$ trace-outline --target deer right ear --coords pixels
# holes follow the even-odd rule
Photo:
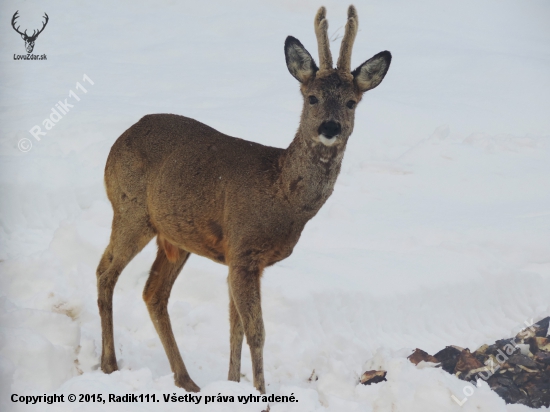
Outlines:
[[[315,62],[312,57],[299,40],[291,36],[288,36],[285,42],[285,57],[288,70],[295,78],[303,84],[308,82],[315,77],[316,72],[319,70]]]
[[[351,74],[353,75],[355,83],[361,92],[364,92],[374,88],[380,84],[384,78],[389,68],[392,57],[390,51],[383,51],[374,56],[355,69]]]

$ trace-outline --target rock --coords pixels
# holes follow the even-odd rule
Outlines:
[[[483,345],[477,349],[474,353],[475,356],[484,356],[489,348],[489,345],[485,344]]]
[[[461,352],[459,356],[453,372],[456,375],[460,377],[469,377],[469,371],[476,370],[484,366],[474,355],[470,353],[469,349],[465,349],[465,350]]]
[[[378,383],[384,381],[386,381],[386,376],[387,372],[386,371],[382,371],[370,370],[372,371],[368,371],[364,372],[361,378],[360,382],[364,385],[368,385]]]
[[[550,381],[548,377],[537,377],[529,382],[524,386],[524,390],[528,393],[529,397],[529,403],[528,405],[534,408],[550,407]]]
[[[428,362],[439,363],[439,361],[433,356],[422,350],[417,348],[407,359],[409,359],[413,364],[417,365],[422,361]]]
[[[524,397],[522,393],[513,381],[509,378],[495,375],[493,377],[489,378],[488,382],[492,390],[498,393],[500,397],[504,399],[506,403],[518,403],[518,401]]]
[[[515,355],[513,354],[521,353],[521,349],[517,346],[518,342],[513,338],[509,338],[511,339],[504,339],[495,341],[496,351],[497,352],[493,353],[496,357],[500,350],[500,352],[504,353],[508,356]]]
[[[534,354],[538,352],[539,350],[547,352],[550,352],[550,340],[549,338],[537,337],[532,337],[526,341],[529,345],[530,352]]]
[[[508,356],[521,352],[520,348],[515,346],[513,343],[513,339],[503,339],[495,342],[495,344],[489,345],[484,345],[474,352],[474,356],[482,362],[490,355],[494,356],[495,358],[502,357],[502,354],[506,354]]]
[[[532,369],[537,369],[537,365],[535,361],[529,357],[525,355],[519,354],[514,354],[514,355],[510,357],[507,361],[508,364],[515,365],[523,366]]]
[[[540,351],[536,353],[534,357],[535,361],[541,364],[546,365],[550,365],[550,352],[546,352]]]
[[[550,316],[536,322],[532,325],[527,327],[521,331],[515,336],[517,341],[525,342],[532,338],[536,337],[540,337],[544,338],[547,337],[549,328]]]
[[[535,344],[539,350],[547,352],[550,352],[550,340],[549,338],[541,337],[535,337],[534,340],[535,340]]]
[[[446,348],[438,352],[434,356],[441,365],[442,369],[451,374],[453,374],[460,355],[461,351],[455,347],[451,346],[447,346]]]
[[[527,382],[528,382],[535,377],[531,374],[526,372],[516,374],[512,375],[512,378],[517,387],[521,388],[524,387]]]
[[[442,369],[466,381],[473,381],[477,379],[486,380],[490,387],[504,399],[506,403],[514,403],[523,404],[533,408],[550,407],[550,339],[547,335],[550,321],[550,316],[524,329],[514,338],[497,340],[494,344],[484,344],[474,352],[455,346],[449,346],[432,356],[418,348],[407,358],[413,363],[417,365],[422,361],[433,362],[440,362]]]
[[[535,335],[537,337],[543,337],[543,338],[548,336],[548,334],[550,323],[550,316],[536,322],[536,325],[539,325],[538,326],[534,326],[536,330]]]
[[[492,345],[490,346],[486,344],[484,344],[476,350],[473,354],[480,362],[484,364],[487,360],[489,355],[493,355],[497,353],[497,349],[496,345]]]

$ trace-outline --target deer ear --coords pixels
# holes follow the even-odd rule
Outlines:
[[[302,83],[306,83],[315,77],[316,72],[319,70],[315,62],[312,57],[299,40],[291,36],[288,36],[285,42],[285,55],[287,67],[289,71],[296,79]]]
[[[354,78],[354,82],[359,89],[363,92],[374,88],[380,84],[384,78],[390,66],[392,56],[389,51],[383,51],[374,56],[362,64],[353,71],[352,74]]]

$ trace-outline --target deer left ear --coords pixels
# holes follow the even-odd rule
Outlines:
[[[314,60],[307,50],[304,47],[299,40],[291,36],[288,36],[285,42],[285,57],[288,70],[295,78],[303,84],[307,83],[315,77],[317,71],[319,70]]]
[[[380,84],[384,78],[390,66],[392,56],[389,51],[383,51],[374,56],[362,64],[353,71],[352,74],[354,78],[354,82],[361,92],[364,92],[374,88]]]

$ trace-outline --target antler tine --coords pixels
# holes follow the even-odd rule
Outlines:
[[[342,42],[340,50],[339,58],[337,64],[338,70],[347,73],[351,72],[351,57],[353,45],[357,33],[358,27],[358,19],[357,12],[354,6],[350,5],[348,9],[348,20],[345,29],[345,33]]]
[[[320,70],[328,70],[332,69],[333,62],[332,61],[332,56],[330,51],[328,35],[328,22],[326,19],[326,11],[325,7],[321,7],[316,14],[314,22],[314,26],[318,44],[319,60]]]
[[[43,31],[47,24],[49,20],[49,15],[48,17],[47,13],[44,13],[45,16],[43,16],[45,19],[45,23],[44,21],[42,29],[40,29],[36,35],[37,36]]]
[[[12,26],[16,32],[20,34],[20,35],[24,35],[26,32],[26,30],[25,33],[20,32],[19,29],[20,26],[15,27],[16,21],[16,20],[19,16],[18,15],[18,11],[16,11],[13,16],[12,19]]]

